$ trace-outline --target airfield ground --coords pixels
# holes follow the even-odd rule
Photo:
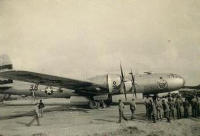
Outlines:
[[[87,109],[78,107],[56,106],[47,106],[45,110],[44,117],[40,119],[41,126],[36,126],[36,121],[32,127],[27,127],[26,125],[32,118],[33,113],[31,111],[33,108],[33,106],[0,106],[0,136],[200,136],[200,119],[191,118],[172,121],[171,123],[167,123],[166,120],[160,121],[157,123],[153,123],[145,119],[144,114],[144,105],[137,105],[136,120],[125,122],[124,120],[121,124],[117,123],[118,119],[118,110],[117,106],[111,106],[110,108],[95,110]],[[125,112],[126,116],[130,118],[130,113],[129,108],[127,105]]]

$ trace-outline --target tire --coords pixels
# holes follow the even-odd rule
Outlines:
[[[103,102],[102,107],[102,108],[106,108],[107,106],[105,102]]]
[[[89,108],[93,109],[97,109],[98,107],[98,103],[96,101],[90,100],[88,106],[89,104]]]

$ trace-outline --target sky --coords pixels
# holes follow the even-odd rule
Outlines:
[[[200,0],[167,0],[163,1],[159,0],[0,0],[0,54],[6,54],[10,56],[15,69],[26,70],[45,73],[49,74],[78,79],[85,79],[92,76],[110,73],[120,73],[119,65],[121,61],[126,74],[132,69],[137,73],[141,73],[145,71],[160,72],[167,72],[180,74],[185,78],[187,85],[194,85],[200,83]]]

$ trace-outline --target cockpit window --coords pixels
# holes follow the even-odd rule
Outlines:
[[[169,76],[168,74],[169,78],[179,78],[181,76],[174,74],[169,74]]]

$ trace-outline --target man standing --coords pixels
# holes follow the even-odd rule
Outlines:
[[[198,96],[197,98],[197,116],[199,116],[200,118],[200,100]]]
[[[162,100],[164,112],[168,122],[170,122],[170,111],[169,106],[165,99]]]
[[[153,123],[156,123],[156,119],[157,115],[156,116],[157,112],[155,99],[154,101],[150,100],[152,111],[151,113],[153,114],[151,114],[152,116]]]
[[[186,97],[184,103],[183,101],[184,113],[184,117],[187,118],[189,117],[189,106],[190,106],[189,102],[187,98]]]
[[[182,102],[180,96],[177,96],[176,100],[175,104],[176,103],[177,117],[179,119],[181,119],[181,108]]]
[[[127,121],[127,119],[124,115],[123,110],[124,112],[124,105],[122,101],[121,100],[120,98],[118,107],[119,109],[119,119],[118,123],[121,123],[121,118],[122,118]]]
[[[135,119],[134,112],[135,114],[136,106],[135,100],[134,97],[130,103],[131,116],[131,120],[134,119]]]
[[[166,107],[163,102],[164,101],[167,99],[164,97],[162,99],[162,103],[163,111],[167,110],[165,109]],[[166,112],[164,112],[164,118],[166,118]]]
[[[156,106],[157,110],[157,119],[163,120],[162,119],[162,115],[163,111],[162,108],[163,110],[162,104],[160,98],[159,99],[158,97]]]
[[[175,103],[173,98],[167,100],[170,100],[168,102],[170,110],[170,117],[174,117],[172,118],[175,119]]]
[[[35,120],[37,121],[37,125],[40,126],[39,117],[40,116],[39,113],[39,104],[35,104],[34,115],[33,119],[27,124],[27,126],[31,126]]]
[[[197,101],[197,97],[196,99],[195,95],[191,101],[192,107],[192,117],[195,117],[196,119],[197,115],[197,108],[198,106]]]
[[[146,96],[145,102],[146,112],[146,116],[148,119],[149,121],[151,118],[151,105],[149,96]]]
[[[168,93],[168,102],[172,100],[172,98],[171,93]]]
[[[39,113],[40,117],[43,117],[43,109],[45,106],[43,102],[41,101],[43,100],[40,100],[39,105]]]

